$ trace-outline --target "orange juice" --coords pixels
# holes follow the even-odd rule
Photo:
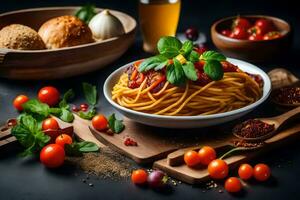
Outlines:
[[[139,7],[139,17],[141,29],[143,37],[143,47],[146,52],[154,53],[158,52],[157,51],[156,45],[160,37],[165,36],[175,36],[178,23],[179,19],[181,2],[180,0],[140,0]]]

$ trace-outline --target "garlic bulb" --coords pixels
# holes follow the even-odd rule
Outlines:
[[[109,12],[108,10],[104,10],[98,14],[93,17],[89,23],[89,26],[92,32],[95,39],[98,40],[104,40],[109,38],[116,37],[125,33],[125,32],[124,28],[120,20]]]

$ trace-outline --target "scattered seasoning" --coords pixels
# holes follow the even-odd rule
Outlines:
[[[263,121],[255,119],[251,119],[237,125],[233,128],[233,133],[236,135],[238,135],[244,138],[255,138],[263,136],[271,132],[275,129],[275,125],[273,124],[268,124],[263,122]]]
[[[245,147],[249,148],[256,147],[260,147],[264,145],[266,143],[262,142],[250,142],[243,140],[233,140],[232,142],[235,147]]]
[[[277,90],[274,95],[273,98],[276,102],[283,104],[299,104],[300,102],[300,87],[285,87]]]
[[[87,184],[91,187],[93,187],[93,183],[91,183]]]
[[[135,163],[127,158],[112,150],[108,147],[104,147],[100,149],[100,152],[86,153],[81,157],[66,157],[67,161],[75,165],[80,168],[85,172],[91,175],[99,176],[99,178],[106,179],[118,180],[125,179],[131,176],[131,172],[135,169]],[[81,181],[86,182],[87,177]]]
[[[124,145],[127,146],[138,146],[137,142],[131,138],[130,137],[126,137],[124,141]]]
[[[223,190],[219,189],[221,190],[218,190],[219,193],[223,193]]]

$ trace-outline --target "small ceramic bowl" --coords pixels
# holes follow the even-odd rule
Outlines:
[[[134,63],[134,62],[125,65],[121,67],[112,73],[106,80],[103,87],[104,95],[107,100],[115,109],[128,118],[134,121],[144,124],[157,127],[172,128],[195,128],[211,126],[234,120],[246,114],[254,109],[262,103],[267,99],[270,93],[271,89],[271,82],[268,76],[264,71],[253,65],[249,63],[240,60],[228,58],[227,60],[232,63],[238,66],[242,70],[249,73],[254,74],[259,74],[262,78],[264,83],[263,90],[263,95],[259,100],[254,103],[239,109],[233,110],[228,112],[209,115],[185,116],[165,116],[161,115],[149,114],[132,110],[121,106],[112,100],[111,92],[114,86],[118,81],[121,75],[128,67]]]
[[[280,38],[269,40],[265,40],[255,41],[236,39],[225,36],[221,34],[221,30],[228,29],[231,27],[232,23],[236,16],[224,18],[215,22],[211,27],[211,37],[214,44],[219,50],[227,56],[230,57],[245,60],[247,61],[260,62],[268,61],[275,58],[279,55],[286,53],[291,45],[292,37],[291,30],[291,26],[285,21],[281,19],[275,17],[260,15],[246,15],[241,17],[248,19],[250,22],[254,23],[257,19],[262,18],[266,19],[271,20],[276,28],[282,35]]]

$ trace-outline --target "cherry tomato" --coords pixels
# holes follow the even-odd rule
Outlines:
[[[200,158],[200,163],[203,165],[207,165],[205,166],[209,165],[210,162],[216,159],[216,153],[214,149],[212,147],[208,146],[203,146],[199,151],[198,153]]]
[[[81,111],[80,110],[80,108],[75,105],[72,106],[72,111],[77,112]]]
[[[38,99],[42,102],[48,104],[49,106],[53,106],[57,104],[59,102],[60,94],[56,88],[51,86],[46,86],[48,87],[44,87],[41,89],[40,90],[38,94]]]
[[[84,104],[80,104],[80,108],[83,112],[85,110],[86,111],[89,107],[90,106],[86,103],[82,103]]]
[[[261,18],[263,19],[259,19],[255,22],[255,26],[260,28],[262,33],[263,34],[267,33],[267,32],[275,30],[274,29],[274,27],[272,21],[268,20],[269,19],[265,19]]]
[[[64,149],[65,144],[72,144],[73,140],[72,139],[69,135],[65,134],[62,134],[60,135],[56,138],[55,143],[63,147]]]
[[[263,36],[264,41],[265,40],[269,40],[279,38],[282,36],[281,33],[280,33],[277,31],[271,31],[273,32],[269,32]]]
[[[265,164],[257,164],[256,166],[255,164],[254,171],[254,176],[256,180],[261,181],[265,181],[270,177],[271,173],[271,171],[269,167]]]
[[[25,95],[19,95],[14,99],[13,103],[14,107],[19,111],[22,111],[23,109],[22,105],[28,101],[30,99]]]
[[[108,123],[108,122],[105,116],[101,114],[94,116],[92,120],[92,124],[95,129],[99,131],[101,131],[107,129]]]
[[[225,36],[230,37],[231,33],[231,30],[225,29],[227,30],[223,30],[222,29],[221,34]]]
[[[193,28],[188,28],[185,32],[185,34],[186,38],[192,41],[196,41],[198,39],[199,35],[198,31],[197,29],[192,27]]]
[[[59,125],[57,121],[53,118],[47,118],[49,119],[45,119],[42,124],[42,130],[57,130],[59,129]]]
[[[239,27],[235,27],[232,32],[230,36],[231,38],[240,39],[247,39],[248,35],[247,31],[246,30],[246,29]]]
[[[42,149],[40,153],[40,161],[47,167],[51,168],[55,168],[61,166],[64,162],[65,156],[65,152],[63,148],[60,145],[56,144],[49,144]]]
[[[248,39],[249,40],[255,41],[262,40],[263,40],[263,36],[259,34],[251,34]]]
[[[239,27],[243,29],[247,29],[251,27],[251,26],[250,22],[246,19],[244,18],[238,17],[234,20],[233,24],[233,28]]]
[[[199,154],[195,151],[189,150],[191,151],[187,151],[184,155],[184,160],[187,165],[187,166],[192,167],[194,167],[198,165],[199,163],[200,165],[200,159]]]
[[[211,162],[210,163],[208,166],[208,171],[211,178],[216,179],[224,179],[228,174],[228,166],[226,162],[220,159],[216,159]]]
[[[146,171],[142,169],[137,169],[139,170],[135,170],[132,172],[131,179],[134,184],[145,184],[147,181],[148,175]]]
[[[253,167],[251,165],[247,164],[244,164],[240,165],[240,166],[238,170],[239,177],[244,180],[246,180],[250,179],[253,175]]]
[[[228,178],[225,182],[225,186],[224,186],[226,190],[227,191],[231,193],[235,193],[240,191],[242,189],[242,185],[239,179],[235,177],[232,177]]]

